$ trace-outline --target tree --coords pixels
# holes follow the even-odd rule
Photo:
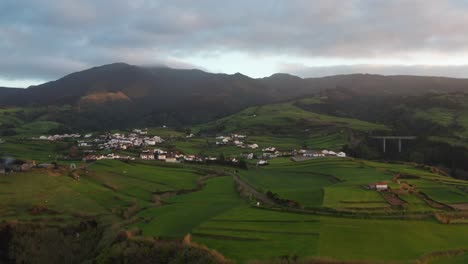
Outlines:
[[[75,158],[79,157],[80,155],[80,151],[77,146],[73,146],[69,149],[69,153],[70,157]]]
[[[239,162],[239,167],[243,169],[248,169],[248,167],[247,162],[243,159],[242,158]]]

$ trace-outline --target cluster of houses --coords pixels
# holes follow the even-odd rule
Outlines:
[[[1,159],[0,162],[0,175],[4,175],[9,173],[26,172],[34,168],[53,168],[56,166],[53,164],[44,163],[38,164],[34,161],[22,161],[11,159]]]
[[[346,153],[342,152],[339,152],[337,153],[333,151],[325,150],[320,151],[312,150],[300,150],[299,149],[298,154],[303,156],[304,157],[318,158],[319,157],[346,157]]]
[[[132,133],[127,135],[123,134],[116,133],[111,135],[107,136],[105,142],[98,144],[99,149],[120,149],[125,150],[130,148],[139,147],[150,146],[154,146],[165,141],[161,137],[157,136],[150,137],[148,136],[142,136],[139,134]]]
[[[215,161],[218,159],[214,157],[205,157],[194,155],[185,155],[179,152],[170,152],[159,149],[155,149],[153,150],[145,150],[140,153],[140,158],[143,160],[156,160],[168,162],[173,163],[177,163],[185,161],[186,162],[198,162]]]
[[[93,137],[93,134],[86,134],[82,138],[80,134],[68,134],[48,136],[42,136],[38,139],[55,141],[70,138],[76,138],[78,145],[85,154],[82,161],[94,161],[106,159],[117,160],[134,160],[137,158],[144,160],[156,160],[168,162],[200,162],[215,161],[217,158],[184,154],[175,151],[170,152],[160,149],[147,150],[165,141],[160,136],[149,136],[147,129],[134,129],[129,134],[119,133],[105,134]],[[247,136],[240,134],[232,134],[228,136],[220,136],[216,137],[216,145],[223,146],[227,145],[232,146],[236,146],[245,149],[251,149],[252,153],[245,153],[239,156],[228,159],[231,163],[240,163],[239,157],[249,160],[257,159],[257,165],[260,166],[268,165],[268,160],[280,157],[291,157],[297,161],[323,157],[346,157],[346,153],[327,150],[295,150],[286,152],[282,152],[273,146],[269,146],[260,150],[258,144],[252,143],[245,143]],[[95,151],[107,150],[108,151],[128,150],[129,149],[143,149],[138,157],[122,156],[111,153],[112,154],[99,155]],[[188,138],[195,136],[191,134],[186,136]]]
[[[79,138],[82,136],[79,134],[58,134],[54,135],[47,135],[49,136],[43,135],[38,138],[32,138],[35,139],[52,141],[58,141],[72,138],[73,139]]]
[[[95,147],[100,150],[124,150],[137,147],[154,146],[164,141],[161,137],[157,136],[144,136],[146,132],[143,132],[139,134],[135,133],[125,134],[117,133],[97,136],[99,137],[92,139],[78,140],[78,147],[85,147],[83,148],[91,147]]]
[[[229,136],[220,136],[216,137],[217,141],[216,140],[216,145],[233,145],[241,148],[245,148],[256,149],[259,147],[258,144],[252,143],[254,144],[248,144],[243,142],[243,140],[245,140],[247,136],[245,135],[236,134],[232,134]]]
[[[100,160],[135,160],[135,157],[117,155],[113,153],[109,153],[111,154],[103,155],[99,155],[89,154],[83,157],[81,161],[88,162]]]

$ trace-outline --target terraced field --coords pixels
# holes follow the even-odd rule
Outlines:
[[[272,191],[281,197],[297,201],[304,207],[325,207],[337,210],[356,211],[397,211],[424,212],[437,211],[437,208],[431,208],[420,196],[404,191],[400,191],[400,183],[404,182],[413,186],[416,191],[428,195],[432,199],[446,205],[464,203],[468,202],[467,182],[436,174],[407,165],[389,164],[350,159],[318,159],[300,162],[295,162],[284,160],[276,164],[274,163],[265,168],[242,171],[241,174],[244,180],[262,192]],[[385,181],[397,193],[405,204],[403,208],[392,208],[380,193],[365,188],[368,184]],[[393,176],[398,173],[413,176],[398,181],[394,180]]]
[[[35,160],[39,162],[49,162],[64,151],[68,152],[70,145],[64,142],[58,142],[36,141],[26,139],[12,138],[7,138],[5,143],[0,144],[0,157],[12,157],[17,159],[30,160]]]
[[[193,231],[195,240],[221,252],[231,259],[235,259],[242,263],[252,259],[262,259],[279,260],[282,255],[305,257],[303,256],[328,257],[345,260],[392,261],[392,263],[412,263],[425,254],[435,251],[441,251],[455,249],[466,244],[467,240],[465,235],[468,230],[466,225],[451,226],[438,224],[434,221],[369,220],[334,217],[326,217],[270,211],[244,207],[239,207],[234,209],[207,221]]]
[[[261,106],[251,107],[237,113],[207,124],[196,126],[193,131],[212,134],[241,133],[246,133],[252,136],[251,139],[263,145],[273,145],[283,149],[292,149],[300,147],[339,149],[348,142],[349,130],[364,132],[373,131],[384,131],[388,129],[385,126],[349,118],[343,118],[327,115],[319,114],[307,111],[295,106],[295,102],[284,103]]]
[[[87,173],[82,170],[78,170],[81,176],[79,181],[74,180],[64,168],[59,171],[47,170],[35,170],[29,173],[18,173],[1,176],[0,181],[1,208],[9,208],[0,215],[0,219],[4,217],[8,219],[22,219],[31,217],[31,209],[35,207],[43,207],[55,212],[51,215],[45,214],[44,216],[55,216],[59,215],[68,216],[75,214],[94,215],[113,215],[118,218],[122,216],[121,213],[131,206],[139,209],[153,205],[153,193],[161,191],[191,189],[196,188],[196,180],[204,175],[196,170],[181,168],[159,167],[143,165],[128,164],[117,161],[101,161],[87,169]]]
[[[205,245],[240,263],[247,263],[252,260],[279,261],[281,256],[297,256],[302,260],[308,258],[332,258],[340,260],[375,261],[379,260],[400,263],[412,263],[426,255],[438,251],[446,251],[468,247],[468,224],[441,224],[432,217],[433,213],[447,212],[446,208],[435,208],[428,200],[448,206],[468,204],[468,182],[433,173],[427,168],[418,168],[408,164],[392,164],[345,158],[326,158],[293,163],[288,157],[270,160],[270,166],[238,170],[241,179],[260,192],[274,191],[280,198],[298,201],[302,207],[293,212],[288,212],[289,208],[256,206],[256,200],[241,197],[236,190],[232,175],[236,169],[227,167],[183,164],[170,165],[159,162],[138,162],[100,161],[90,165],[73,160],[81,169],[72,172],[67,168],[72,161],[58,162],[63,166],[58,170],[41,170],[0,176],[0,220],[13,220],[54,225],[63,225],[92,217],[108,228],[105,239],[111,239],[118,231],[138,228],[142,236],[172,239],[180,239],[191,233],[193,241]],[[0,145],[0,155],[41,162],[52,162],[59,153],[67,153],[71,142],[52,142],[25,140],[15,136]],[[273,145],[281,149],[297,148],[303,145],[338,149],[347,139],[347,134],[335,129],[309,135],[303,140],[298,137],[280,137],[273,135],[255,135],[248,138],[262,147]],[[245,150],[235,147],[213,147],[214,139],[191,138],[186,140],[181,132],[158,128],[150,133],[167,133],[168,144],[187,153],[201,153],[216,156],[223,152],[226,156],[239,154]],[[405,202],[404,206],[391,206],[380,193],[363,188],[368,184],[385,180],[393,190],[398,191],[402,182],[412,185],[416,192],[398,192],[399,198]],[[50,124],[38,122],[22,128],[22,135],[30,135],[31,131],[47,130]],[[465,255],[433,259],[442,263],[464,263]],[[407,214],[421,216],[418,220],[404,218]],[[394,179],[398,173],[403,177]],[[79,181],[72,178],[78,174]]]

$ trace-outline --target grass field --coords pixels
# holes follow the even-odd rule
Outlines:
[[[316,257],[333,258],[341,260],[361,260],[412,263],[428,253],[468,247],[468,224],[440,224],[430,217],[423,220],[386,220],[373,217],[372,213],[395,216],[411,213],[429,216],[444,209],[432,208],[419,196],[413,193],[402,193],[399,197],[408,203],[402,208],[392,208],[378,192],[365,189],[365,185],[385,180],[393,189],[399,189],[399,184],[391,180],[396,173],[412,177],[402,179],[437,202],[449,205],[453,204],[468,203],[468,182],[432,173],[428,168],[418,168],[410,164],[393,164],[346,158],[325,158],[293,163],[288,157],[270,160],[269,166],[238,171],[241,178],[260,192],[272,191],[282,198],[298,201],[304,208],[332,212],[333,216],[294,213],[253,207],[237,193],[231,176],[236,168],[182,164],[170,165],[159,162],[139,162],[99,161],[75,172],[81,176],[79,181],[73,179],[70,171],[63,167],[57,171],[37,169],[27,173],[0,175],[0,220],[15,220],[38,223],[59,224],[77,221],[85,216],[93,216],[105,225],[124,229],[139,228],[145,236],[179,239],[190,233],[194,241],[207,245],[239,263],[247,263],[251,260],[278,260],[281,255],[296,255],[301,258]],[[290,103],[249,108],[239,113],[196,129],[224,126],[222,133],[249,131],[248,140],[263,147],[274,146],[282,150],[295,149],[302,147],[339,150],[348,140],[348,129],[363,131],[386,129],[383,126],[350,119],[315,114],[299,109]],[[56,127],[56,123],[43,121],[41,116],[26,124],[14,114],[20,109],[2,109],[0,113],[0,122],[13,123],[20,136],[6,137],[6,143],[0,144],[0,156],[43,162],[53,162],[57,154],[67,153],[73,142],[51,142],[27,140],[23,138],[44,133]],[[152,128],[148,132],[168,139],[164,146],[188,153],[217,156],[221,153],[228,156],[251,151],[232,146],[216,147],[214,138],[185,138],[185,133],[165,128]],[[436,109],[421,118],[432,117],[442,124],[465,119]],[[467,254],[448,258],[435,259],[433,263],[466,263]],[[204,180],[205,187],[199,189],[200,178],[213,172],[218,176]],[[35,208],[46,208],[46,211],[33,212]],[[60,164],[70,165],[68,161]]]
[[[371,220],[328,217],[275,212],[245,207],[238,207],[212,219],[204,223],[193,232],[195,240],[219,251],[231,258],[238,260],[242,263],[252,259],[277,259],[283,255],[313,256],[328,257],[344,260],[394,261],[413,262],[424,254],[435,251],[454,249],[467,244],[468,240],[465,235],[468,230],[468,226],[464,225],[454,226],[442,225],[432,221]]]
[[[452,124],[455,120],[455,112],[445,108],[431,108],[424,111],[423,110],[419,110],[415,112],[414,117],[420,119],[428,120],[433,122],[442,126],[448,126]]]
[[[146,222],[136,225],[141,228],[146,235],[172,237],[181,237],[189,233],[196,227],[211,218],[244,203],[235,191],[233,187],[233,182],[231,177],[221,177],[211,179],[207,181],[207,187],[201,191],[179,196],[172,197],[166,200],[168,204],[161,207],[151,208],[138,213]]]
[[[68,152],[69,145],[64,142],[33,141],[28,139],[23,139],[7,138],[5,143],[0,144],[0,157],[13,157],[17,159],[30,160],[35,160],[39,162],[49,162],[54,161],[56,157],[64,151]]]
[[[400,185],[391,180],[396,173],[415,176],[413,178],[400,180],[412,184],[417,190],[426,194],[432,199],[444,204],[468,203],[468,194],[464,190],[468,185],[467,181],[457,180],[449,177],[437,175],[425,170],[402,164],[390,164],[351,159],[327,158],[329,159],[317,159],[300,162],[295,162],[284,159],[274,162],[267,167],[241,171],[241,175],[244,180],[261,192],[271,191],[278,194],[282,198],[292,199],[307,207],[325,207],[339,210],[364,211],[388,211],[391,207],[378,192],[363,188],[369,184],[382,181],[387,182],[391,188],[398,190]],[[425,202],[415,195],[402,193],[400,198],[408,204],[402,209],[391,209],[398,211],[403,210],[411,212],[429,212],[438,210],[428,206]]]
[[[137,221],[124,228],[139,227],[144,235],[166,238],[180,238],[190,233],[195,241],[217,250],[227,257],[244,264],[253,259],[278,260],[281,255],[296,255],[301,258],[312,257],[331,257],[344,260],[378,260],[411,262],[430,252],[460,248],[468,245],[468,225],[443,225],[435,221],[359,219],[282,212],[250,207],[248,202],[242,199],[235,190],[232,177],[222,176],[208,179],[203,189],[165,198],[162,207],[153,203],[154,192],[190,190],[196,187],[196,180],[206,174],[195,167],[180,165],[168,167],[150,163],[127,163],[116,161],[100,161],[83,171],[79,181],[72,180],[65,171],[53,173],[45,170],[0,177],[0,219],[17,219],[27,221],[43,221],[64,223],[76,220],[74,215],[93,215],[108,223],[122,223],[131,217]],[[242,177],[257,188],[265,190],[270,188],[288,198],[293,197],[312,207],[320,206],[343,207],[343,202],[377,201],[376,193],[357,188],[361,183],[390,177],[389,169],[412,172],[426,178],[414,179],[421,181],[443,177],[410,166],[378,163],[347,159],[327,159],[293,163],[286,159],[279,159],[277,163],[261,169],[251,169],[242,173]],[[31,208],[40,205],[46,207],[56,213],[31,214]],[[465,257],[461,256],[452,259],[454,264]],[[446,184],[459,182],[447,179]],[[416,206],[423,206],[420,199]],[[129,215],[124,214],[133,208]]]
[[[278,193],[280,197],[294,200],[307,207],[326,207],[335,208],[363,206],[378,207],[387,206],[382,197],[374,191],[365,190],[363,186],[378,181],[391,179],[391,175],[382,172],[374,168],[362,165],[361,163],[348,159],[338,159],[319,159],[301,162],[285,162],[277,164],[273,164],[265,168],[254,170],[249,170],[242,173],[243,178],[249,183],[265,193],[268,190]]]
[[[228,116],[213,122],[195,127],[194,131],[199,131],[213,133],[246,133],[252,136],[258,136],[252,138],[263,144],[277,145],[283,148],[293,148],[302,147],[306,145],[312,148],[324,148],[339,149],[348,141],[347,130],[349,129],[359,131],[387,130],[385,126],[354,119],[318,114],[304,110],[294,105],[293,102],[250,107],[233,115]]]
[[[43,206],[65,216],[77,213],[91,215],[114,214],[117,218],[120,210],[133,204],[141,208],[153,205],[152,196],[154,192],[174,190],[191,189],[196,188],[196,180],[204,174],[195,170],[183,168],[158,167],[139,164],[131,165],[117,161],[101,161],[88,168],[88,173],[82,173],[79,182],[71,178],[66,170],[55,171],[37,170],[27,173],[19,173],[0,176],[1,213],[0,218],[13,218],[32,217],[28,212],[33,206]]]

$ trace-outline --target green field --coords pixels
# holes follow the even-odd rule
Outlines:
[[[76,221],[76,215],[96,216],[102,222],[119,226],[124,229],[139,228],[144,235],[165,238],[180,238],[190,233],[194,241],[215,249],[231,259],[244,263],[254,259],[265,260],[278,260],[281,255],[296,255],[301,259],[309,257],[329,257],[345,260],[357,260],[414,261],[428,253],[459,248],[467,245],[468,225],[444,225],[432,220],[395,220],[361,219],[293,213],[254,208],[236,192],[231,176],[219,176],[205,180],[205,187],[200,190],[195,189],[197,179],[207,174],[200,166],[175,165],[167,166],[157,162],[127,163],[116,161],[101,161],[80,172],[80,181],[73,180],[64,170],[59,172],[39,171],[0,176],[0,219],[17,219],[21,221],[43,221],[60,224]],[[263,192],[270,189],[287,198],[300,200],[304,205],[311,207],[329,207],[340,209],[343,205],[358,204],[367,208],[382,204],[377,193],[360,188],[365,182],[392,178],[389,170],[409,171],[422,177],[413,181],[430,182],[420,186],[431,186],[431,179],[442,181],[441,176],[406,165],[388,164],[347,159],[326,159],[301,162],[292,162],[286,159],[279,159],[276,163],[264,168],[241,171],[242,178]],[[186,194],[170,195],[162,199],[163,205],[154,204],[154,193],[185,190]],[[55,213],[31,214],[31,207],[44,206]],[[415,204],[413,210],[426,210],[422,201],[408,197],[408,201]],[[461,184],[458,180],[448,178],[444,184]]]
[[[274,212],[244,207],[239,207],[206,222],[194,231],[194,236],[196,240],[222,252],[228,257],[242,262],[253,259],[279,259],[279,256],[287,255],[331,257],[344,260],[385,260],[394,261],[413,262],[424,254],[437,251],[454,249],[467,244],[466,233],[468,229],[467,225],[449,226],[439,224],[433,221],[370,220],[341,218]]]
[[[61,160],[57,158],[68,154],[75,141],[57,142],[30,140],[34,136],[44,134],[60,125],[46,120],[51,110],[41,109],[37,115],[28,108],[0,109],[0,126],[13,127],[18,135],[2,137],[7,142],[0,144],[0,156],[49,163],[57,160],[61,166],[58,170],[34,169],[29,172],[0,175],[0,220],[51,225],[63,225],[87,219],[96,219],[106,230],[102,243],[110,243],[123,230],[139,230],[140,236],[172,240],[179,240],[189,233],[196,242],[218,251],[238,263],[248,263],[253,260],[276,261],[283,255],[297,256],[302,260],[309,258],[330,258],[341,260],[399,263],[412,263],[434,252],[468,248],[468,224],[440,224],[434,217],[434,213],[452,213],[448,205],[468,203],[468,182],[431,172],[431,167],[402,163],[389,163],[348,158],[322,158],[296,162],[286,157],[269,160],[269,165],[264,167],[253,166],[256,160],[250,161],[248,170],[218,165],[190,164],[169,164],[157,161],[133,161],[127,162],[104,160],[86,164],[78,160]],[[148,134],[162,136],[166,141],[156,147],[170,150],[178,150],[184,153],[231,157],[247,152],[260,153],[261,148],[273,146],[281,150],[289,150],[302,148],[341,150],[355,133],[386,130],[385,126],[357,120],[318,114],[301,109],[291,102],[250,108],[217,121],[195,127],[193,132],[203,132],[192,138],[186,138],[184,129],[148,128]],[[255,195],[248,198],[237,193],[233,177],[236,173],[244,182],[260,193],[273,192],[281,198],[296,201],[301,205],[295,208],[264,204],[257,208]],[[468,118],[440,107],[416,112],[418,118],[434,122],[441,126],[449,126],[455,122],[468,129]],[[399,192],[399,198],[406,203],[401,206],[391,206],[380,192],[364,188],[367,184],[386,181],[394,192],[398,192],[401,182],[411,184],[415,192]],[[245,143],[258,143],[259,150],[244,149],[233,146],[216,146],[214,134],[226,135],[232,132],[248,134]],[[435,258],[429,263],[466,263],[467,253],[456,256]],[[299,100],[307,104],[321,104],[317,97]],[[71,162],[77,164],[79,169],[72,171],[68,168]],[[457,130],[458,139],[463,141],[464,130]],[[443,208],[434,207],[428,200],[447,206]],[[126,154],[137,155],[140,149],[131,149]],[[405,176],[394,180],[396,173]],[[115,131],[129,133],[130,129]]]
[[[390,211],[423,212],[438,211],[429,206],[422,200],[414,195],[402,193],[399,197],[407,203],[403,209],[392,209],[383,197],[376,191],[368,190],[363,187],[369,184],[384,181],[392,188],[399,190],[399,185],[391,180],[394,174],[401,173],[414,176],[413,178],[400,180],[415,186],[416,190],[425,193],[432,199],[444,204],[468,203],[468,193],[459,188],[468,186],[467,182],[431,173],[425,170],[415,168],[409,165],[397,164],[390,164],[350,159],[330,158],[326,159],[317,159],[299,162],[294,162],[283,159],[264,168],[252,169],[241,172],[243,179],[258,190],[264,192],[271,191],[278,194],[282,198],[290,199],[298,202],[304,207],[323,207],[349,211]]]
[[[422,119],[432,121],[443,126],[448,126],[455,122],[455,116],[454,111],[451,111],[445,108],[431,108],[424,111],[423,110],[419,110],[415,112],[414,117],[418,119]]]
[[[7,138],[5,143],[0,144],[0,157],[13,157],[17,159],[30,160],[35,160],[39,162],[51,162],[55,160],[57,156],[64,152],[68,152],[70,145],[64,142],[55,142],[41,141],[25,139]]]
[[[348,118],[343,118],[327,115],[318,114],[304,110],[294,105],[294,101],[288,103],[274,104],[262,106],[251,107],[235,114],[204,125],[194,127],[195,131],[221,134],[234,132],[243,133],[259,137],[252,138],[263,144],[278,145],[279,147],[290,148],[306,145],[312,147],[337,149],[344,145],[348,140],[347,131],[349,129],[364,132],[376,130],[387,130],[386,126]]]

